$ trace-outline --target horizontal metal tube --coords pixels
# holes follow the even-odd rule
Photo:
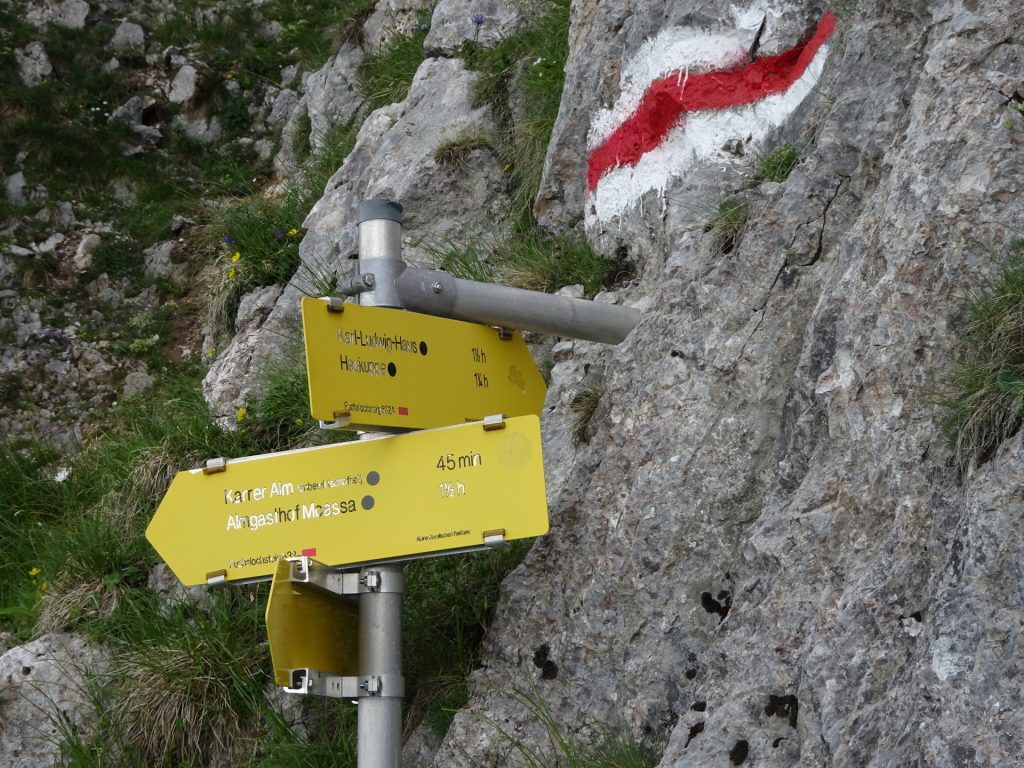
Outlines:
[[[404,308],[411,311],[491,325],[566,337],[615,344],[620,343],[639,322],[640,312],[633,308],[582,300],[491,284],[458,279],[442,271],[407,268],[397,280],[398,290]]]

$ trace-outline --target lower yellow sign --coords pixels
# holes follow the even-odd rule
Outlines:
[[[301,581],[292,580],[293,571],[300,563],[281,559],[278,563],[267,604],[265,618],[276,683],[282,686],[292,686],[289,671],[297,668],[313,668],[332,675],[345,676],[358,674],[358,642],[359,614],[358,607],[354,602],[328,593]]]
[[[498,425],[479,422],[364,441],[229,460],[221,467],[178,472],[147,530],[146,537],[184,585],[271,577],[281,558],[307,556],[330,566],[359,564],[483,546],[486,540],[526,538],[546,534],[548,527],[539,419],[533,415],[501,420]]]

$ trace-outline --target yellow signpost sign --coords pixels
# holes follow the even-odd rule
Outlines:
[[[541,413],[546,387],[519,332],[504,332],[482,325],[383,308],[330,302],[325,299],[303,298],[302,313],[312,416],[318,419],[371,430],[379,427],[421,429],[479,420],[490,414],[517,416]]]
[[[277,564],[265,613],[265,619],[275,678],[278,685],[289,687],[292,683],[289,673],[290,669],[310,667],[339,676],[358,674],[358,643],[359,611],[356,602],[326,592],[293,577],[295,569],[301,567],[299,562],[280,559]]]
[[[483,546],[486,539],[514,539],[543,535],[548,529],[539,419],[533,415],[496,421],[479,422],[364,441],[228,460],[218,467],[178,472],[147,530],[146,537],[184,585],[270,577],[282,557],[308,556],[330,566],[359,564]]]

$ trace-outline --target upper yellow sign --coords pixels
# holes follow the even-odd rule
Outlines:
[[[272,576],[279,558],[306,555],[332,567],[483,546],[485,537],[500,532],[506,540],[543,535],[548,528],[539,420],[535,415],[504,420],[503,428],[486,430],[480,422],[371,440],[229,460],[223,471],[197,470],[178,472],[147,530],[146,537],[185,585],[205,583],[212,579],[241,580]]]
[[[541,413],[546,387],[519,332],[504,339],[491,327],[392,309],[345,304],[342,311],[331,311],[325,299],[304,298],[301,303],[312,416],[323,421],[339,420],[355,428],[398,427],[421,429],[476,421],[493,414],[516,416]]]

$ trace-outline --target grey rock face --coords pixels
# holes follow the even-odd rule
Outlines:
[[[242,297],[235,324],[236,334],[222,354],[217,357],[204,379],[203,386],[204,395],[216,414],[222,417],[233,416],[237,409],[247,404],[253,392],[257,391],[261,366],[274,356],[265,349],[268,340],[264,336],[263,324],[282,294],[282,286],[274,285],[258,289]],[[297,304],[298,296],[291,299]]]
[[[27,184],[23,173],[20,171],[7,177],[5,181],[5,192],[7,201],[12,205],[17,206],[24,206],[28,204],[28,198],[26,192]]]
[[[136,95],[129,98],[126,102],[115,109],[110,115],[108,119],[109,123],[121,122],[130,125],[135,125],[141,123],[144,105],[142,97]]]
[[[189,137],[206,144],[211,144],[220,140],[223,134],[223,130],[219,120],[216,116],[211,117],[201,112],[199,113],[180,113],[174,117],[173,123],[176,127],[180,127]]]
[[[92,264],[93,251],[101,244],[102,240],[101,235],[94,233],[90,233],[85,235],[76,247],[75,254],[73,258],[73,264],[78,271],[83,272],[89,269]]]
[[[176,241],[164,241],[144,250],[143,254],[146,274],[151,277],[171,277],[173,270],[173,266],[171,258]]]
[[[364,24],[362,32],[363,43],[367,49],[374,50],[384,47],[393,37],[409,35],[416,31],[420,23],[420,19],[424,12],[424,4],[415,0],[380,0],[373,12]]]
[[[324,67],[304,78],[301,97],[292,90],[284,90],[279,93],[266,120],[268,127],[273,128],[284,123],[281,149],[275,159],[275,168],[283,175],[292,175],[300,169],[300,157],[296,152],[296,146],[306,143],[314,152],[322,150],[331,126],[348,124],[354,117],[364,101],[358,90],[357,68],[363,57],[362,48],[347,42]]]
[[[122,389],[123,396],[127,397],[131,397],[146,391],[155,383],[154,377],[142,371],[133,371],[126,375]]]
[[[198,75],[197,71],[193,66],[186,64],[178,70],[170,85],[168,93],[168,98],[172,103],[183,104],[191,100],[195,94],[197,85]]]
[[[440,239],[461,228],[478,232],[502,220],[504,211],[502,171],[496,159],[486,154],[471,158],[468,168],[457,171],[438,164],[433,155],[444,143],[466,134],[494,129],[487,107],[473,107],[472,84],[475,77],[459,60],[427,59],[418,71],[405,102],[378,110],[364,123],[351,156],[328,183],[325,195],[313,208],[303,225],[308,231],[302,245],[303,260],[311,265],[329,263],[339,254],[344,258],[355,250],[354,214],[359,201],[373,196],[401,200],[407,206],[403,230],[411,242],[426,237]],[[405,253],[412,261],[424,256],[413,247]]]
[[[543,420],[552,530],[507,580],[467,714],[457,716],[433,766],[508,765],[512,748],[487,720],[543,752],[548,741],[538,722],[502,692],[515,685],[536,692],[568,734],[594,742],[604,727],[624,727],[662,752],[660,766],[1009,766],[1024,761],[1024,705],[1019,683],[1024,542],[1018,534],[1024,450],[1017,435],[983,466],[962,479],[951,467],[933,391],[949,362],[966,293],[989,275],[1024,212],[1020,191],[1024,159],[993,93],[1015,82],[1020,45],[1005,42],[1005,30],[1024,24],[1024,9],[994,1],[980,5],[874,5],[843,21],[817,92],[773,135],[776,142],[816,137],[787,181],[746,191],[753,212],[735,247],[725,253],[704,230],[691,181],[676,179],[591,231],[603,251],[622,247],[643,269],[635,294],[649,297],[642,325],[618,348],[560,348]],[[551,221],[579,222],[587,212],[586,136],[593,114],[616,99],[621,64],[664,26],[715,28],[731,13],[723,4],[584,2],[574,5],[569,74],[539,207]],[[567,400],[599,370],[606,381],[587,444],[570,444]],[[702,169],[710,209],[745,182],[716,162]]]
[[[84,28],[90,9],[88,3],[83,0],[62,0],[62,2],[53,2],[47,1],[30,3],[26,13],[26,20],[35,27],[40,28],[50,23],[72,30],[80,30]]]
[[[60,726],[86,732],[95,725],[95,718],[88,704],[83,677],[86,672],[101,672],[106,663],[98,650],[88,645],[83,638],[74,635],[50,634],[41,637],[25,645],[12,648],[0,656],[0,763],[11,768],[27,768],[56,764],[60,756]]]
[[[65,236],[60,233],[53,233],[44,240],[38,243],[33,243],[32,250],[37,253],[52,253],[65,241]]]
[[[107,47],[116,54],[137,53],[143,51],[145,44],[145,32],[141,26],[133,22],[125,21],[119,25]]]
[[[328,183],[324,197],[315,205],[303,225],[307,232],[299,249],[303,264],[259,330],[242,330],[209,371],[204,384],[204,393],[217,414],[227,418],[260,384],[254,373],[279,354],[280,338],[298,337],[300,299],[303,294],[317,291],[310,275],[330,275],[347,268],[347,256],[356,251],[355,210],[362,199],[379,196],[401,199],[408,207],[403,230],[408,244],[404,255],[412,261],[427,261],[426,253],[412,244],[425,239],[441,240],[457,232],[476,233],[493,232],[502,226],[507,206],[501,166],[495,158],[482,152],[467,159],[465,167],[456,170],[438,165],[433,156],[442,143],[463,133],[494,129],[488,108],[472,106],[472,83],[475,76],[459,60],[427,59],[419,69],[405,101],[376,111],[364,122],[351,155]]]
[[[46,80],[53,72],[52,64],[42,44],[38,42],[33,42],[21,49],[15,49],[14,54],[20,80],[25,85],[29,87],[37,86]]]
[[[330,126],[349,123],[364,100],[358,93],[357,68],[362,59],[362,52],[355,45],[344,45],[325,67],[305,79],[305,104],[310,123],[310,145],[315,152],[322,149]]]
[[[523,0],[441,0],[434,9],[430,29],[424,42],[425,47],[429,52],[451,55],[465,41],[473,41],[483,45],[492,45],[522,28],[532,13],[538,12],[538,7]]]

